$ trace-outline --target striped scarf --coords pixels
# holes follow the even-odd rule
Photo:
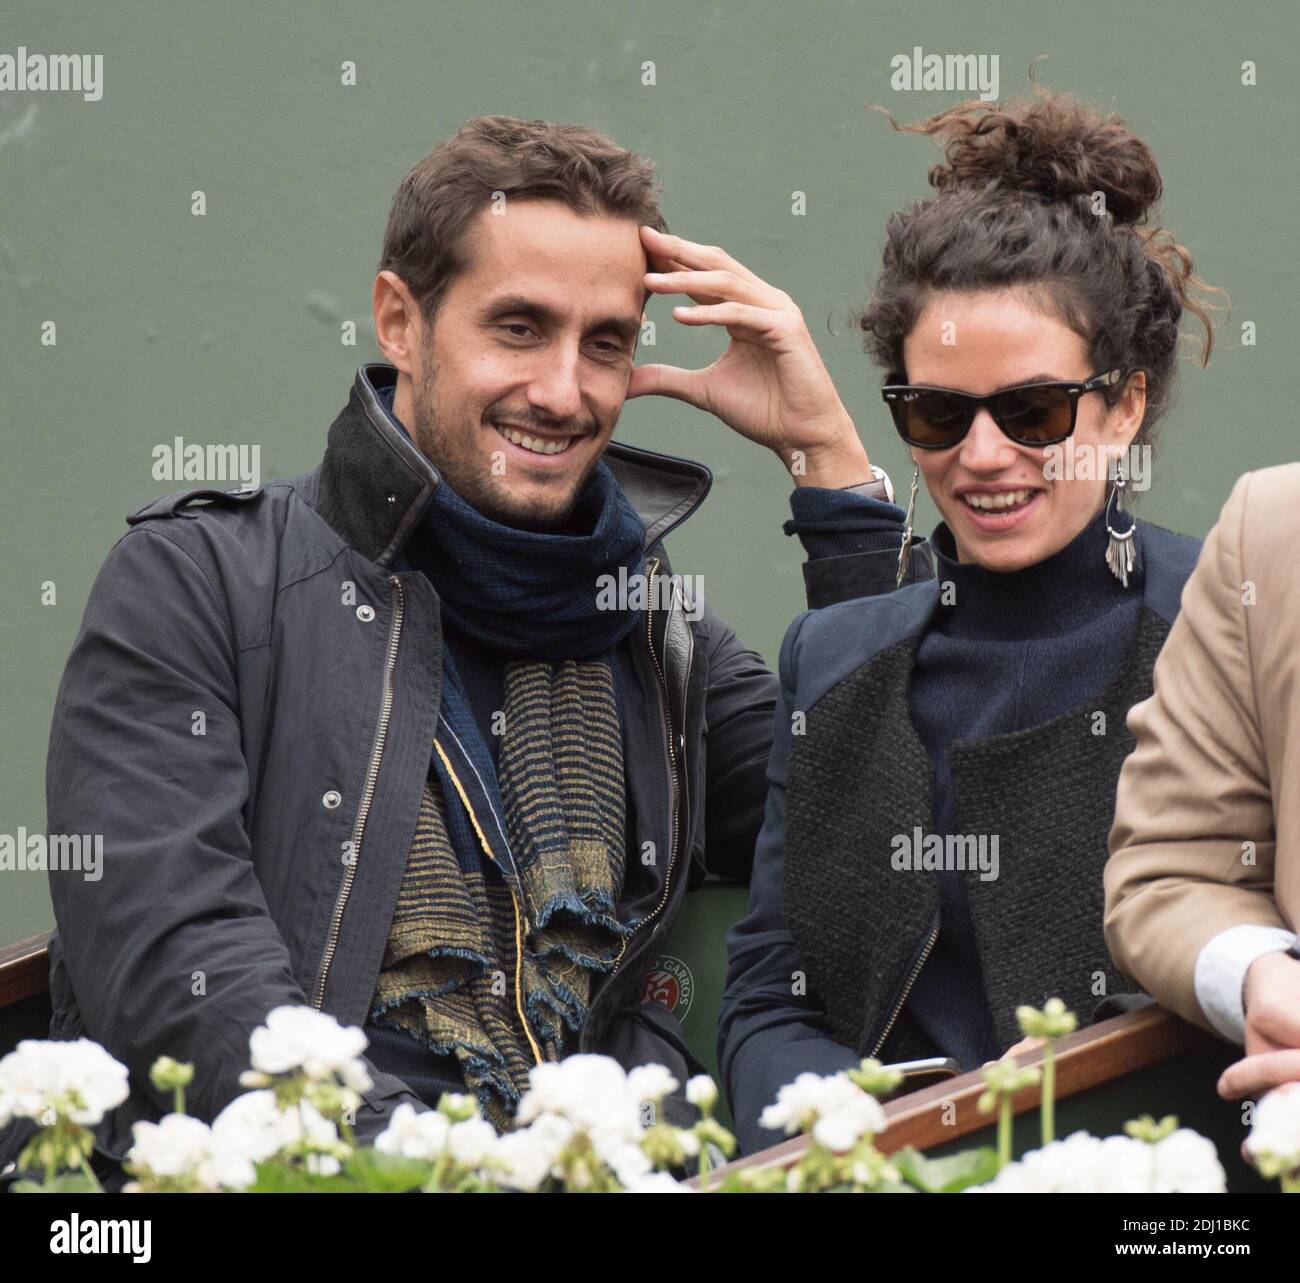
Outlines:
[[[441,743],[436,745],[369,1019],[403,1029],[434,1052],[455,1055],[468,1088],[497,1128],[509,1127],[531,1067],[540,1060],[558,1060],[573,1050],[589,1004],[593,978],[614,967],[627,932],[615,915],[625,869],[625,789],[621,732],[611,659],[508,662],[504,668],[505,720],[497,776],[509,850],[497,859],[473,799]],[[446,666],[444,697],[463,701],[452,665]]]

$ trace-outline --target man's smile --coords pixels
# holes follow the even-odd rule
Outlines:
[[[525,429],[493,421],[491,425],[510,446],[528,454],[531,463],[541,462],[553,457],[558,465],[561,457],[573,452],[574,445],[586,435],[578,433],[542,432],[534,428]]]

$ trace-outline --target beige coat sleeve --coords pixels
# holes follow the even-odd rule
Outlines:
[[[1258,622],[1242,557],[1252,473],[1237,482],[1184,590],[1181,609],[1154,669],[1154,695],[1131,709],[1127,722],[1138,743],[1121,771],[1106,874],[1106,940],[1118,967],[1164,1006],[1209,1030],[1194,993],[1194,971],[1198,952],[1218,932],[1242,923],[1285,926],[1273,898],[1275,839],[1272,799],[1256,694],[1251,639]]]

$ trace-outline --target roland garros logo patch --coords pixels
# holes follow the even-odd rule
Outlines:
[[[689,968],[681,959],[668,955],[664,955],[659,958],[655,967],[646,976],[643,994],[644,999],[660,1002],[681,1021],[690,1010],[694,992],[693,976]]]

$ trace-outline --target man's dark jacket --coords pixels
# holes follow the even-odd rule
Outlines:
[[[51,941],[52,1038],[92,1037],[130,1068],[133,1095],[98,1128],[98,1148],[117,1160],[130,1148],[132,1122],[157,1119],[170,1103],[148,1085],[149,1065],[162,1054],[197,1066],[186,1109],[209,1120],[239,1093],[250,1033],[279,1004],[311,1004],[352,1026],[366,1021],[417,816],[437,720],[442,665],[438,597],[422,572],[394,573],[393,561],[428,509],[440,476],[389,417],[376,393],[396,372],[378,364],[361,368],[316,471],[245,492],[189,489],[138,509],[99,573],[56,699],[47,766],[48,831],[104,835],[103,880],[50,874],[57,929]],[[690,886],[708,873],[747,881],[762,813],[777,680],[709,608],[693,621],[679,591],[652,606],[620,646],[629,808],[635,818],[620,918],[637,926],[617,967],[595,991],[579,1045],[631,1064],[660,1061],[682,1080],[698,1070],[671,1012],[642,996],[643,979]],[[647,573],[670,575],[661,540],[698,507],[712,480],[702,465],[614,443],[603,456],[646,525]],[[894,554],[828,557],[825,584],[805,566],[811,601],[892,587]],[[371,1142],[400,1103],[424,1107],[404,1082],[373,1067],[355,1133]],[[0,1135],[0,1169],[16,1149]]]

